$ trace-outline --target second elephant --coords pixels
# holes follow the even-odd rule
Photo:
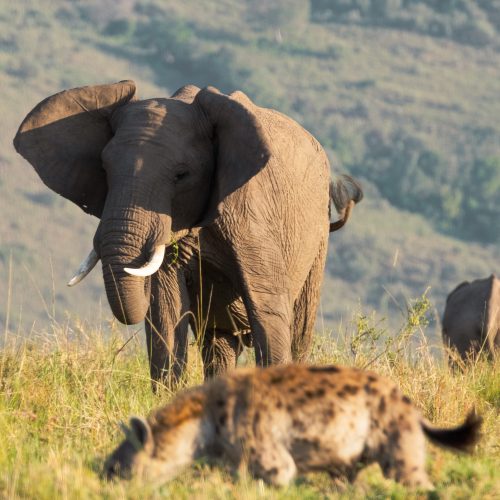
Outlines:
[[[445,345],[456,349],[463,360],[471,356],[475,358],[481,351],[491,357],[497,355],[500,349],[500,281],[493,273],[490,277],[469,282],[464,282],[459,285],[448,295],[442,323],[442,334]]]
[[[257,364],[284,363],[303,358],[309,350],[324,268],[330,223],[330,204],[332,200],[342,219],[333,229],[342,225],[354,203],[362,198],[361,188],[347,176],[331,184],[328,157],[316,139],[291,119],[274,110],[258,107],[242,92],[225,95],[211,87],[201,90],[191,85],[180,88],[171,98],[137,99],[134,81],[65,90],[42,101],[24,118],[14,141],[16,149],[30,162],[47,186],[100,219],[93,242],[93,250],[74,282],[83,277],[100,258],[107,296],[114,315],[122,322],[130,325],[145,319],[152,380],[161,381],[180,376],[186,364],[189,312],[200,311],[205,319],[203,350],[206,377],[234,365],[241,346],[234,330],[250,330]]]

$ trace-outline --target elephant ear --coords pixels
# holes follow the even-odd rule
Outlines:
[[[101,152],[113,135],[109,120],[113,112],[118,108],[135,99],[136,87],[134,81],[124,81],[113,84],[82,87],[64,91],[47,98],[38,104],[24,119],[14,139],[15,150],[32,164],[39,176],[48,187],[76,204],[86,212],[99,217],[102,212],[107,192],[106,175],[101,162]]]
[[[209,121],[213,131],[216,155],[216,168],[212,198],[207,218],[209,219],[221,210],[221,203],[230,195],[241,187],[266,166],[271,157],[271,150],[268,137],[259,117],[260,108],[254,105],[248,97],[242,92],[235,92],[228,96],[221,93],[213,87],[207,87],[199,92],[194,100],[201,106]]]

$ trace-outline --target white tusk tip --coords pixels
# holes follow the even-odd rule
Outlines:
[[[92,249],[88,256],[82,263],[74,276],[68,281],[67,286],[71,287],[77,284],[85,278],[95,266],[99,260],[97,253]]]
[[[70,287],[71,287],[77,284],[79,281],[77,276],[76,276],[71,279],[71,280],[67,282],[67,286]]]
[[[126,267],[122,269],[127,273],[134,276],[146,276],[142,273],[141,272],[141,268],[135,269]]]
[[[165,252],[165,245],[161,245],[155,249],[154,253],[150,260],[146,264],[140,268],[130,268],[128,267],[122,269],[129,274],[134,276],[145,277],[150,276],[159,270],[162,264],[164,258]]]

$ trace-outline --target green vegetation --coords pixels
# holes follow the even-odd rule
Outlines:
[[[7,335],[0,342],[0,413],[0,498],[156,498],[160,493],[182,498],[382,498],[407,498],[409,491],[383,478],[376,466],[364,471],[355,485],[335,485],[323,474],[300,479],[288,490],[274,490],[246,477],[234,482],[226,469],[200,463],[160,491],[148,484],[106,484],[97,477],[104,457],[119,439],[118,421],[168,401],[170,395],[152,396],[141,335],[105,323],[110,316],[98,270],[74,291],[64,285],[90,247],[97,221],[48,191],[10,145],[20,120],[41,99],[63,88],[134,78],[143,97],[168,95],[186,83],[217,86],[225,93],[240,88],[258,103],[290,114],[319,138],[329,152],[335,172],[346,170],[360,177],[366,194],[346,228],[332,236],[322,297],[321,319],[328,325],[316,339],[312,361],[353,364],[391,375],[434,422],[449,425],[460,421],[472,405],[485,416],[484,436],[474,457],[456,456],[430,446],[429,467],[439,495],[445,498],[498,498],[500,377],[498,368],[480,361],[462,372],[450,373],[440,357],[439,321],[446,295],[458,282],[499,272],[500,134],[500,56],[498,40],[500,6],[494,0],[348,0],[206,1],[141,0],[0,1],[0,73],[2,121],[0,139],[0,281],[0,322]],[[201,381],[201,361],[193,348],[186,386]],[[89,324],[66,317],[88,317]]]
[[[312,361],[354,364],[391,375],[433,421],[448,425],[458,422],[473,404],[485,417],[485,435],[474,457],[458,457],[430,446],[429,467],[439,495],[445,498],[498,498],[500,375],[496,367],[479,362],[462,373],[450,373],[440,358],[439,319],[447,293],[460,282],[499,272],[500,210],[500,59],[499,44],[500,8],[496,0],[276,0],[211,0],[201,3],[194,0],[77,0],[70,2],[0,0],[0,85],[2,89],[2,120],[0,124],[0,324],[8,333],[0,342],[0,435],[5,437],[0,452],[0,496],[8,498],[117,498],[158,497],[158,491],[148,484],[106,484],[97,477],[103,458],[120,437],[117,422],[132,414],[142,414],[169,399],[170,395],[152,396],[141,334],[120,333],[110,318],[98,270],[76,289],[67,290],[65,283],[89,249],[98,221],[48,191],[12,147],[11,141],[23,117],[38,101],[64,88],[134,78],[143,97],[168,95],[186,83],[217,86],[225,92],[241,89],[259,104],[274,107],[294,117],[320,139],[330,155],[335,172],[347,171],[360,178],[366,194],[345,229],[331,236],[320,318],[328,326],[317,336]],[[180,497],[265,498],[407,498],[407,490],[383,479],[376,466],[365,471],[354,486],[336,486],[323,474],[299,480],[288,490],[273,490],[249,479],[233,483],[227,471],[199,464],[159,492]],[[193,348],[186,386],[201,381],[201,363]],[[91,318],[84,323],[67,318]]]
[[[47,323],[46,309],[60,319],[69,314],[87,318],[109,314],[98,269],[78,287],[68,290],[64,285],[88,250],[98,222],[47,190],[10,144],[20,121],[36,102],[63,88],[134,78],[143,97],[168,95],[184,84],[214,85],[226,92],[241,88],[258,103],[290,114],[320,139],[328,151],[335,172],[346,171],[359,177],[367,194],[345,229],[332,235],[322,303],[323,317],[329,325],[348,318],[358,301],[383,313],[394,328],[401,303],[431,287],[429,296],[437,308],[429,330],[434,335],[447,293],[460,282],[498,272],[499,239],[500,129],[500,62],[497,1],[313,1],[206,1],[200,9],[198,1],[91,0],[62,3],[0,0],[0,82],[3,92],[0,132],[0,195],[3,203],[0,224],[0,281],[9,283],[9,262],[12,256],[12,287],[0,287],[0,304],[11,303],[10,321],[20,320],[26,330],[43,328]],[[494,30],[479,47],[456,35],[459,25],[484,22]],[[432,20],[449,26],[441,36],[431,30]],[[395,20],[404,18],[415,20],[415,27]],[[0,324],[5,322],[5,311],[0,307]]]
[[[457,166],[453,165],[453,155],[439,151],[410,131],[408,127],[395,128],[385,134],[382,128],[376,127],[364,133],[364,143],[358,158],[347,157],[346,164],[352,172],[366,177],[376,184],[381,194],[398,207],[422,214],[432,220],[438,229],[465,239],[487,242],[500,242],[500,223],[497,216],[500,193],[498,189],[500,178],[499,149],[495,149],[495,156],[491,156],[479,146],[494,132],[489,127],[475,129],[470,136],[471,151],[463,159],[461,151],[455,151]],[[335,30],[335,23],[366,26],[378,26],[403,31],[412,31],[440,38],[449,38],[468,45],[499,47],[500,5],[495,1],[451,0],[311,0],[311,19]],[[345,149],[344,143],[353,143],[352,138],[339,136],[331,147]],[[368,88],[376,84],[375,80],[355,82],[354,87]],[[461,111],[461,106],[458,102],[450,106],[444,106],[443,111]],[[469,127],[465,123],[464,132]]]
[[[329,34],[336,31],[336,21],[356,25],[353,19],[359,18],[362,26],[381,26],[451,38],[468,44],[494,47],[499,41],[494,23],[500,12],[492,2],[458,1],[454,2],[387,0],[368,0],[338,1],[320,0],[311,2],[310,18],[303,2],[246,2],[242,13],[248,24],[247,30],[238,32],[226,26],[218,31],[204,27],[206,23],[174,13],[158,2],[136,3],[134,17],[110,21],[102,33],[119,33],[109,44],[131,60],[141,60],[153,69],[159,81],[180,85],[187,80],[203,86],[208,82],[223,89],[244,88],[257,102],[278,108],[293,115],[303,115],[304,124],[314,132],[323,144],[328,145],[341,156],[345,168],[374,182],[382,195],[398,207],[428,216],[438,229],[466,239],[487,242],[500,242],[500,223],[495,215],[499,196],[498,189],[482,190],[485,184],[499,185],[500,178],[500,149],[497,143],[492,152],[480,144],[495,142],[495,132],[492,128],[468,130],[468,124],[460,126],[473,148],[464,156],[462,151],[441,151],[410,126],[395,126],[388,129],[377,120],[371,119],[369,106],[359,101],[352,104],[347,116],[366,119],[360,131],[339,132],[338,124],[323,128],[325,109],[302,108],[310,92],[302,82],[309,74],[307,65],[303,76],[296,74],[297,82],[304,91],[300,99],[293,99],[272,87],[273,71],[281,75],[280,62],[285,58],[300,64],[317,65],[322,60],[346,59],[347,65],[353,56],[342,53],[342,49],[325,42]],[[369,95],[381,83],[371,75],[366,79],[344,83],[344,87]],[[443,112],[461,112],[462,104],[456,102],[443,105]],[[323,38],[312,33],[319,18],[322,22]],[[482,169],[481,180],[473,173],[484,164],[491,164],[497,168]],[[467,201],[467,190],[476,193],[473,204]],[[336,90],[331,84],[321,90],[326,93]],[[360,146],[357,135],[361,131],[364,139]],[[398,104],[405,104],[403,96]],[[252,54],[251,60],[243,54]]]
[[[88,324],[76,321],[63,325],[54,325],[50,333],[29,338],[6,334],[4,346],[0,353],[0,434],[5,438],[0,449],[0,497],[5,498],[156,498],[160,495],[170,495],[176,498],[412,498],[411,492],[392,481],[385,480],[377,465],[366,468],[353,485],[333,483],[326,474],[317,474],[298,479],[287,489],[270,488],[248,477],[234,480],[223,464],[213,469],[202,461],[170,483],[161,487],[137,481],[108,483],[100,479],[99,474],[105,457],[121,438],[118,422],[134,414],[143,415],[169,400],[171,395],[165,392],[157,396],[152,395],[142,337],[130,330],[124,336],[113,325],[91,329]],[[381,328],[377,320],[360,313],[345,330],[337,332],[334,340],[328,335],[318,333],[312,356],[313,362],[348,364],[364,367],[391,376],[433,422],[447,426],[458,423],[473,405],[484,417],[484,435],[473,456],[457,456],[430,445],[428,467],[439,496],[445,498],[496,498],[500,493],[497,471],[500,464],[498,416],[500,400],[500,367],[479,361],[462,372],[451,373],[444,364],[430,354],[430,347],[425,338],[425,323],[429,305],[424,296],[408,306],[402,326],[396,332]],[[185,386],[191,386],[201,381],[201,362],[193,344]]]
[[[390,28],[413,31],[436,37],[450,38],[461,43],[479,46],[484,46],[493,41],[498,35],[500,28],[500,6],[496,0],[344,0],[311,0],[312,17],[318,22],[329,21],[383,26]]]
[[[436,151],[428,149],[422,141],[414,137],[404,135],[401,131],[393,132],[387,140],[375,129],[366,134],[364,138],[366,147],[363,157],[359,163],[350,165],[351,170],[354,174],[368,178],[379,188],[381,194],[395,205],[410,211],[423,214],[441,230],[463,238],[492,243],[500,241],[500,221],[497,215],[500,211],[500,157],[473,158],[470,163],[462,162],[456,172],[451,172],[449,166]]]

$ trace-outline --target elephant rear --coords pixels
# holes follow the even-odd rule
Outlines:
[[[489,277],[469,282],[464,282],[459,285],[448,295],[442,322],[442,333],[445,346],[456,349],[461,358],[465,360],[470,356],[474,357],[483,352],[493,356],[500,346],[500,281],[494,274]]]

